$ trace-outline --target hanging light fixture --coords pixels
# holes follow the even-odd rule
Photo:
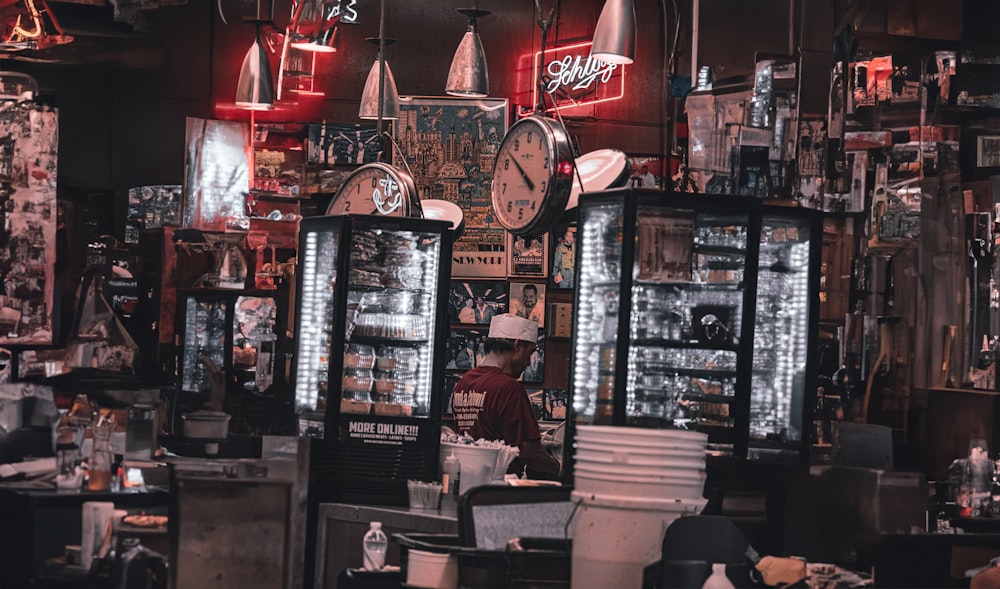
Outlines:
[[[630,64],[634,61],[636,45],[636,21],[634,4],[633,0],[606,0],[596,27],[591,50],[592,57],[606,63],[617,64]]]
[[[393,74],[384,56],[384,48],[396,40],[385,38],[385,0],[380,1],[380,33],[378,38],[368,38],[368,42],[377,43],[379,47],[378,56],[370,71],[363,92],[359,112],[359,118],[378,121],[379,129],[384,119],[399,119],[400,100]]]
[[[339,11],[339,2],[325,2],[321,0],[302,0],[296,8],[291,29],[291,46],[300,50],[318,52],[337,52],[337,44],[339,37],[337,26],[341,18]]]
[[[7,0],[0,3],[2,10],[2,17],[10,20],[3,26],[4,30],[0,38],[0,51],[7,52],[26,50],[41,50],[57,45],[67,44],[73,41],[73,37],[66,34],[45,0]],[[47,25],[46,20],[50,23],[51,27]]]
[[[273,108],[274,96],[274,86],[270,70],[269,60],[261,42],[260,33],[261,25],[266,21],[254,20],[255,30],[255,40],[244,57],[237,86],[235,101],[237,107],[253,110],[265,110]]]
[[[275,90],[270,68],[270,63],[261,40],[261,27],[265,24],[273,24],[273,20],[260,20],[260,0],[257,2],[257,18],[248,20],[255,28],[255,40],[245,55],[238,80],[235,101],[236,107],[252,110],[267,110],[273,108]]]
[[[487,65],[484,50],[478,32],[477,19],[490,14],[490,12],[476,9],[458,9],[458,12],[464,15],[468,18],[467,30],[459,44],[452,61],[446,85],[446,94],[464,97],[486,97],[489,93],[489,83]]]

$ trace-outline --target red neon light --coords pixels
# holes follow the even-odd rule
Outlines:
[[[624,88],[625,66],[618,64],[608,83],[594,81],[596,87],[584,94],[584,98],[577,100],[571,98],[555,98],[555,106],[547,105],[546,111],[549,112],[623,99],[624,95]],[[579,56],[585,60],[589,55],[592,42],[588,41],[552,48],[546,50],[545,57],[549,59],[548,63],[544,64],[546,68],[558,58],[561,59],[567,56]],[[542,51],[535,51],[532,63],[532,79],[536,81],[539,79],[539,70],[542,66]],[[532,84],[532,104],[538,104],[538,84]],[[605,93],[600,92],[600,88],[609,88],[613,84],[617,86],[617,93],[612,89]],[[570,50],[587,48],[586,52]]]

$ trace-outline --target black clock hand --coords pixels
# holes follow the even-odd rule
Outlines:
[[[521,175],[522,179],[523,179],[527,186],[529,191],[534,191],[534,183],[529,177],[516,158],[512,158],[513,163]]]

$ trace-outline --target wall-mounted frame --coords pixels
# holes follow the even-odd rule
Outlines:
[[[488,333],[488,328],[467,329],[463,328],[452,328],[449,333],[445,355],[446,369],[463,371],[471,369],[479,365],[485,356],[485,340]]]
[[[545,326],[545,302],[546,284],[538,282],[511,282],[509,289],[509,313],[529,319],[537,321],[540,328]]]
[[[521,377],[522,382],[529,382],[540,383],[544,382],[544,377],[545,371],[544,367],[545,349],[545,335],[540,331],[538,337],[536,350],[532,353],[529,364],[525,369]]]
[[[572,330],[572,303],[550,303],[549,308],[548,335],[553,338],[570,338]]]
[[[505,313],[507,309],[507,284],[503,281],[453,281],[450,286],[448,299],[450,323],[457,324],[489,325],[493,316]]]
[[[667,169],[667,158],[659,154],[628,154],[628,159],[630,171],[629,186],[634,188],[661,189],[669,185],[670,178]]]
[[[396,144],[393,150],[393,165],[409,169],[414,179],[419,197],[426,199],[442,199],[458,204],[464,212],[464,233],[453,245],[452,276],[460,278],[503,278],[507,276],[506,232],[493,214],[490,190],[496,151],[507,129],[509,113],[507,99],[464,99],[441,97],[411,97],[401,100],[400,118],[394,125]]]
[[[558,289],[573,289],[575,282],[576,237],[577,225],[576,221],[557,224],[555,229],[551,232],[549,241],[550,246],[550,282],[552,287]]]
[[[548,261],[547,257],[548,235],[544,234],[540,236],[529,238],[518,236],[508,233],[507,251],[509,255],[508,262],[508,276],[513,277],[532,277],[543,278],[547,275]]]
[[[1000,135],[979,135],[976,140],[976,166],[980,168],[996,167],[1000,167]]]

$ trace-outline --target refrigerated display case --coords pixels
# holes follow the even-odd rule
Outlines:
[[[813,362],[816,341],[821,230],[819,217],[813,211],[794,207],[769,206],[754,198],[686,194],[628,189],[590,193],[581,198],[579,209],[578,285],[575,298],[571,375],[571,397],[576,423],[689,429],[707,432],[712,453],[740,459],[803,462],[808,455],[807,413],[815,393]]]
[[[300,434],[323,439],[312,446],[313,474],[326,498],[374,503],[407,503],[407,479],[436,480],[443,397],[443,351],[448,323],[446,301],[450,279],[452,235],[448,221],[358,215],[311,217],[301,220],[296,328],[297,350],[293,372]]]

